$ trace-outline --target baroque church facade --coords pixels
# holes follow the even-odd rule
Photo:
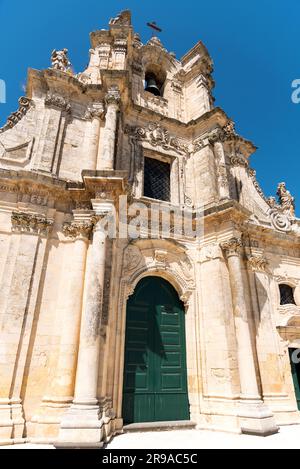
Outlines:
[[[249,161],[256,147],[236,132],[234,124],[221,108],[213,106],[213,63],[204,45],[199,41],[180,61],[154,36],[144,45],[132,28],[129,10],[109,21],[109,28],[91,33],[90,61],[85,71],[76,75],[71,69],[67,49],[53,51],[49,68],[41,71],[29,69],[26,96],[19,99],[19,110],[10,115],[0,131],[0,290],[0,443],[47,442],[62,446],[100,447],[114,435],[144,422],[177,422],[198,428],[264,435],[276,433],[281,425],[300,423],[300,221],[295,217],[294,200],[283,182],[278,185],[277,198],[264,196]],[[184,212],[194,227],[202,219],[201,235],[174,229],[176,219]],[[140,223],[134,206],[156,218],[156,231],[149,233],[148,223]],[[169,214],[169,233],[162,228],[162,213]],[[117,226],[108,234],[104,228],[117,218]],[[130,237],[129,222],[141,235]]]

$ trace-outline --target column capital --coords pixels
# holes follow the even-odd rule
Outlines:
[[[53,225],[53,221],[47,219],[47,218],[37,214],[32,214],[24,212],[12,212],[11,218],[12,226],[12,231],[17,232],[22,232],[36,234],[48,235],[50,230]]]
[[[243,246],[242,239],[238,237],[234,237],[220,244],[221,247],[226,257],[228,258],[232,256],[239,256],[241,255]]]
[[[105,101],[107,106],[112,105],[114,105],[118,107],[120,102],[120,94],[119,90],[117,86],[115,86],[110,88],[105,96]]]
[[[79,222],[74,221],[74,222],[69,223],[65,223],[63,226],[63,232],[66,237],[69,237],[74,239],[77,238],[84,238],[89,239],[93,226],[92,219],[91,221]]]
[[[247,257],[248,264],[250,268],[253,272],[265,272],[267,271],[268,261],[264,256],[260,255],[251,255]]]

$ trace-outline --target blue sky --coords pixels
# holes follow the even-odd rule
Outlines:
[[[217,102],[236,123],[236,128],[241,135],[253,141],[260,148],[252,157],[252,165],[257,171],[258,178],[267,196],[275,194],[278,182],[285,181],[298,202],[297,211],[300,215],[299,152],[300,103],[295,105],[291,99],[293,79],[300,79],[300,67],[299,40],[300,4],[299,0],[284,2],[277,0],[253,0],[248,2],[237,0],[216,0],[212,2],[167,0],[135,1],[111,0],[107,2],[92,0],[53,0],[46,4],[36,0],[19,1],[0,0],[0,41],[2,45],[0,79],[5,80],[7,89],[7,104],[0,104],[0,126],[4,124],[9,113],[16,110],[18,97],[24,94],[28,67],[39,69],[49,67],[51,50],[67,47],[71,61],[76,72],[82,71],[88,61],[89,31],[106,28],[109,18],[116,15],[121,9],[131,9],[134,27],[145,41],[151,36],[145,22],[155,20],[163,29],[161,39],[167,49],[175,52],[179,59],[200,39],[207,46],[215,65],[214,78],[216,82],[214,93]]]

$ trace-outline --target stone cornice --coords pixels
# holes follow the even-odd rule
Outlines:
[[[264,243],[269,245],[273,244],[277,246],[284,246],[288,247],[291,246],[300,248],[300,236],[298,236],[292,232],[282,232],[275,230],[271,224],[268,226],[264,225],[256,224],[249,220],[244,222],[244,229],[253,239],[258,240],[262,240]]]
[[[47,218],[37,214],[33,214],[22,212],[12,212],[11,220],[12,222],[12,232],[23,232],[36,234],[47,235],[49,232],[53,224],[53,220],[48,220]]]

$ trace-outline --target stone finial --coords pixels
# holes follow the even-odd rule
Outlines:
[[[114,18],[113,18],[109,21],[109,25],[128,26],[132,25],[131,24],[131,13],[129,10],[125,10],[121,12]]]
[[[157,47],[164,51],[166,51],[166,49],[164,48],[162,43],[158,37],[154,36],[146,43],[148,44],[146,45],[153,46]]]
[[[65,48],[61,50],[53,50],[51,56],[51,68],[57,70],[59,70],[65,72],[69,72],[71,69],[71,64],[68,58],[68,49]]]
[[[295,216],[295,200],[293,196],[291,194],[286,188],[286,184],[287,183],[283,182],[278,185],[277,191],[277,195],[279,200],[279,204],[284,213],[288,214],[289,215],[294,218]]]
[[[220,245],[226,257],[229,257],[235,255],[240,255],[243,247],[243,244],[241,238],[234,237],[224,242]]]

